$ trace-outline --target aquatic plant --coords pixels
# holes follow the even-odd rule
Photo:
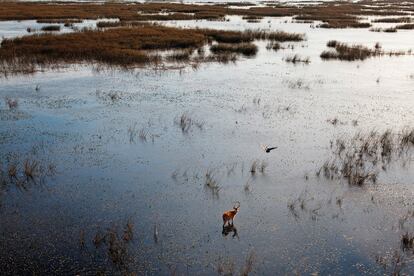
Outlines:
[[[49,26],[44,26],[40,29],[43,31],[51,32],[52,31],[60,31],[61,28],[60,25],[47,25]]]
[[[245,56],[255,56],[258,50],[257,46],[251,43],[228,44],[226,43],[218,43],[220,44],[215,44],[210,47],[210,51],[216,54],[219,53],[219,54],[228,53],[239,53]]]

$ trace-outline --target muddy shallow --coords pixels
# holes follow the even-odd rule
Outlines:
[[[269,24],[267,18],[260,23],[276,30],[307,33],[307,41],[292,44],[294,49],[267,51],[265,42],[255,42],[260,48],[257,56],[249,59],[243,58],[234,64],[203,64],[196,70],[186,67],[180,70],[155,71],[151,69],[138,69],[134,71],[104,70],[99,72],[88,66],[74,66],[58,71],[47,71],[28,76],[14,76],[0,79],[0,148],[3,171],[12,163],[17,164],[21,180],[24,160],[37,160],[43,171],[22,185],[8,178],[0,193],[0,237],[2,272],[6,274],[30,272],[64,274],[84,274],[133,272],[151,274],[210,274],[242,271],[248,256],[253,256],[253,274],[391,274],[400,264],[404,273],[413,273],[412,253],[400,250],[401,234],[414,231],[412,219],[401,225],[401,219],[414,208],[413,167],[409,161],[404,167],[398,160],[385,172],[381,172],[376,186],[350,187],[343,181],[318,178],[314,174],[331,155],[330,141],[338,137],[350,137],[359,132],[390,129],[397,131],[414,123],[413,56],[371,58],[363,62],[322,61],[319,56],[328,40],[361,43],[371,47],[378,41],[388,50],[407,50],[414,45],[414,38],[409,31],[387,34],[352,29],[340,30],[313,29],[307,24],[290,23],[288,19],[275,19]],[[112,262],[105,243],[97,246],[92,241],[97,233],[106,233],[110,228],[121,236],[129,220],[133,225],[133,239],[125,245],[127,251],[121,264]],[[232,16],[229,22],[173,22],[168,24],[184,26],[202,26],[238,29],[260,27]],[[222,234],[221,212],[232,207],[234,201],[241,201],[240,213],[235,220],[236,233]],[[308,65],[286,63],[285,58],[296,53],[311,60]],[[177,123],[184,112],[194,121],[187,132],[183,132]],[[209,170],[220,187],[217,191],[205,186],[205,175]],[[249,173],[254,160],[267,164],[264,172]],[[5,98],[18,99],[18,107],[12,110],[7,107]],[[279,146],[267,155],[261,145]],[[336,118],[340,121],[336,126],[326,121]],[[397,253],[403,261],[395,265]],[[297,204],[294,210],[288,207],[291,202]],[[303,199],[303,206],[298,206],[299,199]]]

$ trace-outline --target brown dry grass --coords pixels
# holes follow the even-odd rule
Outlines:
[[[151,24],[134,22],[123,22],[120,27],[94,30],[86,29],[80,31],[58,35],[48,33],[44,34],[37,34],[11,39],[4,39],[1,44],[0,51],[0,71],[5,74],[14,73],[32,73],[38,67],[53,67],[64,63],[74,64],[83,62],[125,67],[149,64],[157,64],[163,61],[189,62],[194,49],[200,49],[209,42],[213,41],[230,43],[245,42],[250,42],[256,39],[265,39],[275,41],[299,41],[304,39],[304,35],[300,34],[283,32],[247,31],[242,32],[201,29],[182,29]],[[213,61],[220,62],[234,61],[236,57],[232,53],[247,55],[254,55],[257,51],[257,47],[250,43],[245,43],[237,46],[227,47],[227,51],[223,51],[223,47],[212,47],[215,55],[206,57],[197,50],[198,56],[193,59],[196,63]],[[155,51],[159,50],[182,50],[163,58]],[[103,26],[113,26],[104,22]]]
[[[410,23],[412,24],[407,24],[397,25],[396,28],[397,29],[409,30],[414,29],[414,24]]]
[[[235,8],[229,9],[227,5],[204,5],[169,3],[106,3],[102,4],[86,3],[36,3],[2,2],[2,8],[0,12],[0,20],[49,19],[87,19],[110,18],[118,18],[122,21],[149,20],[179,20],[198,19],[221,20],[226,15],[240,15],[246,18],[258,18],[266,16],[276,17],[281,16],[296,16],[297,20],[314,21],[324,21],[322,27],[335,28],[343,28],[347,27],[358,28],[370,27],[370,23],[360,23],[358,16],[371,15],[381,15],[406,16],[405,12],[414,10],[414,2],[405,3],[397,1],[378,1],[366,0],[355,3],[336,1],[312,5],[299,5],[295,6],[286,4],[269,5],[264,7],[253,7],[246,9]],[[365,5],[372,5],[368,10]]]
[[[358,186],[362,186],[369,183],[375,184],[380,170],[386,171],[391,163],[400,162],[404,166],[411,157],[412,152],[414,148],[414,129],[410,128],[406,128],[398,132],[394,132],[390,130],[386,130],[383,132],[372,131],[366,134],[358,133],[349,140],[339,139],[331,143],[332,153],[334,158],[330,161],[326,161],[316,174],[318,176],[322,175],[328,179],[346,179],[349,185]]]
[[[66,62],[73,63],[87,61],[92,61],[120,65],[129,65],[139,63],[145,63],[158,61],[158,56],[150,55],[144,51],[147,50],[182,49],[203,46],[205,39],[204,35],[193,30],[185,30],[149,25],[143,25],[139,28],[131,28],[125,27],[103,31],[93,31],[91,30],[60,35],[43,34],[23,37],[10,40],[6,39],[1,43],[0,54],[0,61],[11,63],[16,62],[16,59],[24,63],[33,63],[44,65],[52,63]]]
[[[216,54],[229,53],[239,53],[245,56],[253,56],[257,54],[258,49],[256,45],[252,43],[229,44],[225,43],[220,43],[218,44],[213,45],[210,47],[210,51]]]
[[[379,23],[409,23],[413,20],[409,17],[389,17],[385,18],[381,18],[373,20],[370,22]]]
[[[369,48],[362,45],[350,45],[333,40],[332,40],[327,43],[327,47],[335,48],[332,50],[323,51],[320,56],[322,59],[327,60],[334,59],[350,61],[360,60],[364,60],[368,58],[386,55],[393,56],[404,55],[410,52],[396,51],[390,51],[386,52],[381,50],[381,46],[379,43],[375,44],[374,48]]]

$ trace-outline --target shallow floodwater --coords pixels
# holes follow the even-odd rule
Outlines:
[[[58,71],[47,71],[28,76],[14,76],[0,79],[0,149],[3,172],[9,164],[17,164],[20,175],[25,160],[36,160],[44,172],[23,184],[7,181],[0,193],[0,245],[3,249],[0,259],[5,274],[32,272],[43,274],[94,274],[98,272],[119,273],[126,270],[140,274],[208,274],[232,272],[237,274],[245,267],[246,257],[253,256],[253,275],[292,274],[391,274],[399,265],[407,275],[414,271],[411,252],[402,252],[400,248],[401,234],[413,231],[413,220],[401,225],[401,220],[414,206],[413,168],[410,162],[403,166],[398,161],[380,175],[377,184],[351,188],[344,181],[320,179],[314,174],[331,156],[330,141],[340,137],[351,137],[359,132],[390,129],[397,131],[414,123],[413,56],[371,58],[363,62],[322,61],[319,57],[329,39],[372,46],[378,41],[386,50],[407,50],[414,45],[414,38],[408,30],[390,34],[351,29],[333,30],[313,28],[308,24],[291,23],[291,18],[263,19],[261,24],[247,24],[238,17],[230,17],[230,22],[173,22],[168,24],[188,27],[193,26],[228,29],[265,28],[307,33],[307,42],[282,44],[286,49],[275,52],[266,50],[266,42],[256,42],[260,51],[255,58],[242,58],[234,64],[202,64],[196,71],[188,67],[177,70],[138,69],[134,71],[96,70],[88,66],[74,66]],[[121,236],[128,221],[133,224],[133,239],[128,244],[124,262],[115,266],[105,245],[96,246],[92,241],[97,234],[114,228]],[[240,212],[234,221],[236,231],[223,235],[221,213],[232,207],[235,201],[240,201]],[[290,64],[283,59],[294,54],[310,58],[311,64]],[[193,120],[189,129],[184,133],[178,123],[184,113]],[[254,160],[268,165],[263,172],[249,173]],[[207,171],[217,182],[220,189],[211,189],[205,185]],[[5,98],[18,100],[18,107],[11,110],[6,106]],[[262,145],[279,147],[269,153],[264,152]],[[291,209],[289,203],[303,201],[302,206]],[[336,126],[326,121],[336,118],[339,122]],[[397,262],[398,253],[404,264]]]

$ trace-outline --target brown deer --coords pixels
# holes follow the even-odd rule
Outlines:
[[[235,202],[237,203],[233,206],[233,210],[229,210],[223,213],[222,217],[223,219],[223,228],[226,224],[227,223],[229,225],[233,225],[233,222],[234,218],[237,214],[239,210],[240,206],[240,202]],[[230,222],[231,220],[231,224]]]

